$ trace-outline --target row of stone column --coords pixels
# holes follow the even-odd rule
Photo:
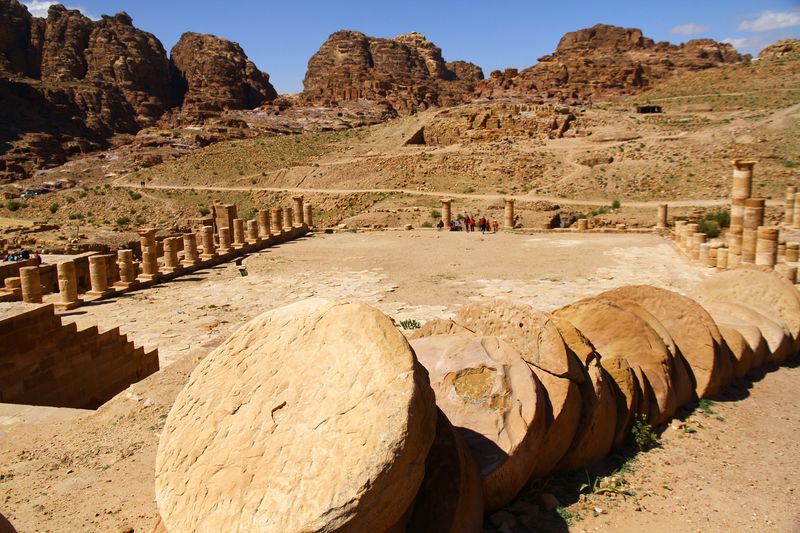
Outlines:
[[[796,186],[788,186],[785,195],[785,209],[783,223],[786,227],[790,227],[796,229],[800,229],[800,193],[798,191]]]
[[[515,199],[513,198],[504,198],[504,229],[513,229],[515,225],[514,205]],[[452,221],[452,199],[448,198],[444,199],[441,199],[442,207],[442,219],[445,226],[449,227]]]

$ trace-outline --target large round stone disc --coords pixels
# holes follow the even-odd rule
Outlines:
[[[782,322],[777,322],[771,317],[760,310],[743,304],[726,301],[715,301],[705,304],[711,314],[721,322],[746,324],[758,327],[769,348],[767,362],[776,364],[782,362],[791,354],[793,347],[793,340],[790,333]]]
[[[312,299],[267,312],[244,325],[196,367],[167,417],[156,457],[156,500],[167,531],[234,531],[295,532],[316,531],[383,531],[398,522],[411,504],[425,475],[424,463],[435,434],[436,414],[434,396],[424,371],[406,341],[387,316],[368,306]]]
[[[640,385],[645,386],[644,380],[638,375],[638,371],[644,375],[654,394],[655,404],[651,404],[648,416],[650,423],[659,424],[670,418],[678,407],[674,390],[670,356],[664,344],[653,329],[644,321],[632,313],[603,298],[588,298],[558,309],[554,314],[570,321],[589,339],[600,354],[601,360],[605,357],[614,357],[625,358],[639,378]]]
[[[720,373],[720,368],[726,364],[721,355],[722,338],[714,321],[702,306],[693,300],[674,292],[646,285],[623,286],[601,293],[600,297],[615,300],[619,299],[634,301],[658,319],[669,333],[688,364],[694,382],[696,396],[701,397],[716,394],[721,388],[724,371]]]
[[[425,463],[425,477],[410,512],[405,531],[423,533],[478,533],[483,529],[483,499],[481,477],[473,458],[472,453],[457,430],[453,427],[445,415],[439,409],[436,436]]]
[[[510,344],[497,337],[484,337],[471,335],[441,335],[411,340],[411,344],[420,361],[428,371],[438,407],[445,413],[452,424],[458,428],[473,453],[483,479],[484,505],[487,511],[493,511],[509,503],[529,479],[535,467],[546,429],[543,394],[541,386],[527,364]]]
[[[735,360],[734,369],[734,377],[739,378],[745,376],[752,367],[753,357],[753,352],[743,335],[734,327],[719,323],[719,328],[724,340]]]

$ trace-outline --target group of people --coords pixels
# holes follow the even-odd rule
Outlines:
[[[11,253],[3,255],[3,262],[9,262],[20,261],[30,259],[32,255],[30,251],[26,249],[24,249],[18,253]],[[39,255],[34,253],[33,256],[37,257]]]
[[[487,217],[482,215],[476,222],[475,218],[470,214],[465,212],[463,220],[451,220],[449,230],[452,231],[461,231],[462,229],[466,232],[474,232],[477,225],[480,232],[483,234],[490,231],[493,233],[497,233],[499,226],[498,220],[491,220]],[[440,219],[437,225],[438,230],[442,230],[444,227],[444,221]]]

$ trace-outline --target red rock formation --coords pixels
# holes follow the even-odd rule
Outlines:
[[[174,98],[183,106],[184,112],[197,111],[221,111],[231,109],[252,109],[277,98],[277,93],[269,81],[269,76],[259,70],[250,60],[238,44],[215,36],[188,32],[183,34],[178,42],[171,50],[171,62]]]
[[[320,49],[309,61],[304,83],[304,98],[311,102],[328,104],[332,102],[365,99],[388,103],[398,114],[406,115],[431,106],[450,106],[469,101],[476,82],[483,78],[482,71],[476,66],[465,62],[445,63],[440,49],[420,34],[412,33],[389,39],[373,38],[356,31],[338,31],[330,36]]]
[[[600,24],[593,27],[565,34],[553,54],[539,58],[539,63],[518,73],[512,70],[493,72],[487,80],[478,86],[478,96],[522,95],[561,100],[599,100],[638,92],[647,88],[657,81],[680,71],[706,69],[722,64],[748,61],[751,57],[738,54],[731,45],[707,39],[692,40],[680,45],[663,42],[656,43],[642,34],[641,30]]]

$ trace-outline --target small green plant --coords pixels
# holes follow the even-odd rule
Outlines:
[[[87,192],[84,190],[79,190],[77,193],[79,198],[84,198],[87,196]]]
[[[711,220],[704,220],[706,219],[700,221],[699,226],[699,232],[705,234],[707,238],[715,238],[719,236],[720,232],[720,226],[717,221]]]
[[[130,224],[131,220],[129,217],[125,216],[121,216],[116,219],[116,224],[119,226],[126,226]]]
[[[630,431],[631,442],[638,450],[642,451],[647,450],[658,445],[659,441],[658,435],[654,432],[652,427],[647,421],[645,416],[641,414],[637,414]]]
[[[441,213],[439,210],[433,209],[432,209],[430,213],[432,219],[437,219],[441,217]]]
[[[475,192],[475,188],[471,186],[467,186],[469,187],[464,188],[462,192],[465,194],[469,194]]]
[[[416,320],[412,319],[407,319],[405,320],[401,320],[400,323],[401,327],[406,330],[411,329],[417,329],[421,327],[420,323]]]
[[[71,204],[76,202],[76,200],[75,198],[71,196],[67,196],[66,199],[67,203]]]
[[[78,213],[73,213],[68,216],[69,220],[81,220],[85,217],[82,214]]]
[[[141,215],[136,215],[134,219],[135,224],[139,226],[143,225],[146,221]]]
[[[210,214],[210,209],[206,207],[200,207],[199,210],[200,215],[204,217]]]
[[[54,214],[57,212],[59,208],[59,204],[55,203],[53,203],[48,208],[51,213]]]
[[[429,221],[425,221],[421,223],[421,227],[426,228],[432,228],[433,226],[433,224]]]
[[[24,205],[21,201],[12,199],[7,202],[6,206],[8,210],[14,212],[18,210],[24,206]]]
[[[129,190],[128,194],[131,200],[136,201],[140,200],[142,196],[139,192]]]
[[[562,506],[560,506],[555,510],[558,514],[564,521],[568,525],[573,525],[576,521],[580,520],[580,515],[577,513],[569,510]]]
[[[697,408],[704,416],[708,416],[716,414],[713,408],[715,402],[706,398],[701,398],[698,402]]]
[[[614,199],[611,204],[611,208],[614,209],[619,209],[621,208],[621,204],[620,200],[616,199]]]
[[[730,227],[730,210],[721,209],[719,210],[707,213],[704,217],[704,220],[713,221],[717,223],[720,228],[725,228]]]

